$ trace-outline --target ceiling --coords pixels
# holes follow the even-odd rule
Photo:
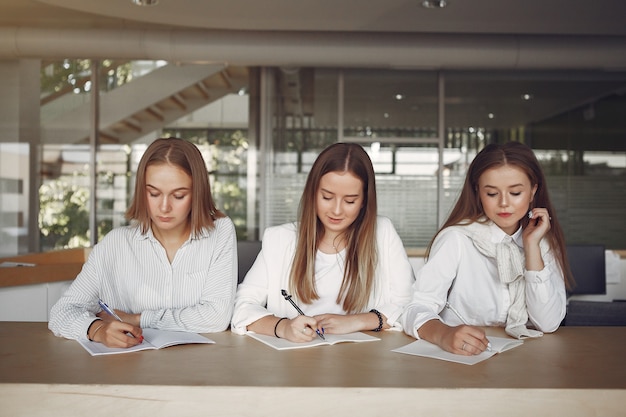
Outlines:
[[[262,0],[160,0],[157,6],[145,7],[135,6],[128,0],[1,0],[0,5],[0,26],[55,28],[183,28],[258,31],[365,32],[379,33],[383,32],[550,35],[626,35],[626,2],[618,0],[448,0],[448,6],[442,9],[427,9],[421,6],[421,0]]]
[[[474,69],[478,68],[591,69],[626,70],[626,3],[622,0],[448,0],[448,7],[437,9],[422,8],[422,0],[262,0],[160,0],[156,6],[136,6],[129,0],[0,0],[0,58],[72,58],[163,59],[172,62],[205,62],[252,66],[383,67],[399,69]]]
[[[543,119],[615,92],[624,95],[626,72],[626,0],[448,0],[448,6],[442,9],[428,9],[421,6],[421,0],[160,0],[158,5],[150,7],[135,6],[128,0],[0,0],[0,58],[39,57],[101,57],[127,59],[163,59],[173,62],[216,62],[233,65],[300,67],[384,68],[396,69],[495,70],[569,71],[572,76],[533,76],[521,82],[512,81],[507,74],[458,84],[445,92],[460,105],[449,117],[465,127],[480,114],[482,118],[493,108],[499,110],[501,126],[513,126]],[[550,95],[549,101],[527,107],[515,104],[507,108],[503,103],[534,88]],[[354,87],[357,91],[372,92],[362,103],[377,99],[374,92],[378,87],[363,75]],[[411,103],[411,109],[421,109],[417,114],[430,120],[437,116],[434,105]],[[395,82],[394,93],[416,81],[412,76],[405,82],[394,75],[382,88],[391,90],[389,83]],[[353,117],[374,117],[363,107]],[[419,117],[414,113],[403,113],[408,118]],[[425,99],[436,101],[436,92]]]

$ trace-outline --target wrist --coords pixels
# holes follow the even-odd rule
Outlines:
[[[280,338],[282,337],[278,335],[279,331],[279,326],[281,322],[287,319],[286,317],[281,317],[283,318],[279,318],[275,324],[274,329],[274,333],[275,337]],[[281,330],[280,333],[284,334]]]
[[[87,337],[89,341],[94,341],[95,337],[98,332],[105,325],[104,321],[100,319],[95,319],[90,325],[87,330]]]
[[[369,313],[373,313],[376,317],[377,321],[377,327],[373,328],[372,331],[377,332],[381,331],[382,330],[384,325],[384,321],[382,315],[379,311],[375,309],[371,309]]]

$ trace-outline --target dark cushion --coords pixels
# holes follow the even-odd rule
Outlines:
[[[626,326],[626,302],[617,301],[613,302],[583,301],[575,300],[570,300],[568,304],[567,313],[563,324],[567,326]]]

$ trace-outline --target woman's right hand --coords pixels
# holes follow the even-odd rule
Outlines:
[[[300,315],[292,319],[286,319],[281,321],[276,330],[276,334],[280,337],[293,342],[302,343],[312,341],[317,335],[314,329],[317,329],[317,322],[314,318],[302,315]]]
[[[91,340],[99,342],[108,347],[115,348],[128,348],[139,344],[143,342],[142,329],[131,324],[118,321],[104,320],[97,320],[89,329],[88,333]]]
[[[420,327],[418,331],[420,338],[436,344],[446,351],[456,354],[468,356],[479,354],[488,349],[490,345],[485,332],[482,328],[468,325],[463,325],[452,327],[445,324],[438,320],[430,320]]]

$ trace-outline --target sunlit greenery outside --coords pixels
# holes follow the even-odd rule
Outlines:
[[[163,133],[163,137],[178,137],[189,141],[197,145],[204,157],[209,171],[212,193],[218,208],[227,214],[235,224],[238,240],[248,239],[246,223],[247,201],[246,193],[247,183],[247,153],[249,145],[245,132],[238,130],[213,130],[209,131],[202,129],[166,129]]]
[[[210,176],[213,195],[219,209],[225,212],[235,223],[238,239],[246,239],[246,160],[248,145],[246,132],[239,130],[166,130],[161,135],[167,137],[175,136],[188,140],[197,145],[205,157]],[[39,190],[40,204],[39,224],[41,250],[82,247],[89,246],[89,170],[78,167],[71,175],[63,175],[53,178],[42,179],[42,185]],[[50,102],[65,94],[83,94],[89,92],[91,85],[91,60],[67,59],[62,61],[41,63],[41,93],[42,103]],[[128,184],[123,201],[116,201],[99,196],[96,201],[98,241],[116,225],[127,223],[123,218],[134,184]],[[102,91],[108,91],[133,80],[132,62],[106,60],[99,63],[100,83]],[[97,170],[98,194],[101,190],[114,189],[116,176],[130,179],[133,175],[128,169],[121,173],[99,163]]]
[[[69,183],[62,179],[58,179],[42,185],[39,192],[40,202],[39,225],[41,236],[41,246],[50,249],[84,247],[89,245],[89,231],[88,190]]]
[[[66,60],[46,63],[42,64],[41,73],[41,97],[51,100],[61,95],[69,93],[79,94],[89,91],[91,84],[91,61],[83,59],[64,59]],[[107,92],[132,80],[132,72],[131,63],[127,61],[121,61],[105,60],[100,63],[100,78],[103,83],[101,88]]]
[[[89,246],[89,199],[88,178],[89,174],[87,170],[79,170],[70,175],[63,175],[55,179],[46,180],[39,190],[40,204],[39,224],[40,234],[40,243],[42,250],[72,248]],[[246,216],[246,162],[248,143],[242,130],[214,132],[209,140],[206,135],[200,136],[185,132],[181,135],[175,135],[170,132],[164,132],[164,136],[183,136],[198,146],[205,158],[209,172],[213,196],[219,209],[223,211],[231,218],[235,225],[238,239],[247,239]],[[132,183],[128,188],[129,195],[124,196],[122,210],[114,211],[115,202],[111,199],[99,198],[97,202],[98,219],[97,223],[98,241],[113,228],[113,217],[118,216],[118,223],[124,223],[123,215],[134,186]],[[114,187],[114,174],[104,166],[98,166],[98,189],[102,190]],[[116,174],[125,178],[131,176],[130,172]]]

